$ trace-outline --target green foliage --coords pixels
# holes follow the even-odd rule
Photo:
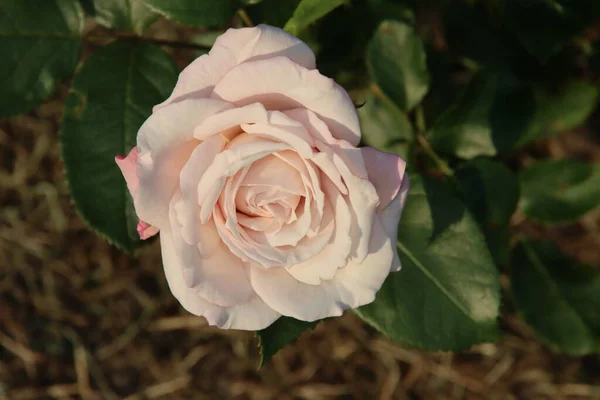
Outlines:
[[[599,350],[600,324],[595,313],[600,301],[598,274],[563,255],[551,243],[523,240],[511,250],[511,217],[517,207],[530,220],[546,224],[572,223],[600,204],[600,166],[585,161],[544,159],[524,168],[522,150],[543,159],[545,139],[586,124],[599,109],[600,45],[594,34],[600,15],[600,1],[576,0],[434,0],[426,2],[411,0],[42,0],[0,0],[0,118],[26,112],[52,94],[58,86],[74,74],[84,41],[94,42],[86,47],[86,59],[74,78],[65,104],[60,136],[65,169],[74,202],[81,215],[100,235],[129,252],[140,246],[132,201],[113,156],[126,154],[135,144],[137,130],[155,106],[172,91],[178,72],[171,57],[149,42],[203,51],[227,27],[264,24],[279,26],[300,37],[316,51],[319,70],[348,89],[358,107],[364,144],[404,157],[412,184],[399,229],[398,247],[403,269],[390,275],[373,303],[360,308],[356,313],[387,336],[407,344],[431,350],[461,350],[479,342],[497,340],[500,290],[497,268],[508,272],[517,308],[541,339],[556,349],[577,355]],[[263,362],[315,324],[284,317],[258,334]],[[167,39],[147,29],[161,14],[184,33],[182,24],[202,28],[188,31],[188,39]],[[110,30],[91,29],[93,19]],[[84,28],[83,8],[92,17]],[[113,41],[125,35],[131,41]]]
[[[518,206],[528,217],[539,222],[552,223],[562,223],[572,221],[577,219],[600,204],[600,166],[574,160],[547,160],[539,161],[522,171],[519,176],[522,196]]]
[[[285,25],[284,29],[294,35],[298,35],[305,28],[336,8],[343,4],[348,0],[301,0],[299,3],[292,16]]]
[[[429,74],[427,69],[424,45],[412,26],[406,23],[390,20],[381,23],[367,49],[367,64],[371,76],[386,94],[403,110],[408,111],[420,102],[427,91],[429,86]]]
[[[462,166],[457,172],[456,176],[460,186],[461,197],[479,224],[484,234],[487,245],[497,265],[504,266],[508,264],[509,250],[509,222],[511,217],[516,209],[519,198],[519,185],[516,175],[502,163],[484,158],[478,158],[470,161]]]
[[[516,248],[512,257],[511,291],[518,311],[540,339],[557,350],[576,355],[597,352],[600,348],[600,294],[600,275],[592,268],[578,263],[562,254],[551,242],[543,241],[523,240]]]
[[[52,94],[60,82],[72,74],[77,64],[81,46],[81,36],[83,29],[83,12],[78,0],[45,0],[34,4],[30,1],[20,0],[2,0],[0,6],[0,118],[28,111]]]
[[[441,184],[425,179],[414,173],[411,177],[411,187],[399,228],[398,247],[402,269],[388,277],[373,303],[359,308],[357,314],[385,334],[398,341],[429,350],[461,350],[480,342],[496,340],[499,334],[497,321],[500,298],[500,285],[497,273],[482,235],[477,224],[462,202]]]
[[[296,340],[300,335],[306,331],[314,329],[319,321],[312,322],[300,321],[290,317],[282,316],[270,326],[265,329],[255,332],[258,338],[261,357],[259,367],[265,365],[277,351]]]
[[[132,251],[141,244],[136,231],[137,218],[124,179],[114,160],[116,154],[125,155],[136,145],[136,134],[143,121],[150,115],[152,106],[165,99],[173,88],[177,77],[177,71],[171,58],[161,50],[151,44],[131,41],[119,41],[106,46],[89,58],[73,80],[69,96],[66,101],[60,136],[64,164],[73,199],[81,215],[96,231],[113,243],[126,250]]]
[[[211,27],[223,25],[229,22],[233,17],[240,4],[237,0],[140,0],[146,5],[159,14],[163,15],[167,18],[190,26]]]
[[[414,135],[412,126],[406,114],[396,107],[389,99],[384,96],[380,96],[370,95],[366,100],[364,105],[357,110],[359,115],[363,134],[363,140],[367,145],[401,155],[404,159],[408,158],[409,143],[412,141]]]
[[[131,31],[141,35],[158,17],[158,14],[150,9],[147,5],[143,4],[142,0],[94,0],[95,18],[102,25],[117,30]]]

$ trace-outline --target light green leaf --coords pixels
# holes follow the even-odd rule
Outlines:
[[[0,117],[5,117],[27,111],[40,103],[53,93],[59,83],[69,77],[75,69],[79,58],[84,20],[82,7],[77,0],[47,0],[35,2],[20,0],[1,0],[0,8]]]
[[[521,198],[518,207],[530,218],[537,221],[547,223],[561,223],[573,221],[600,205],[600,166],[576,160],[547,160],[539,161],[520,172],[519,178],[521,187]]]
[[[301,0],[290,19],[286,22],[284,29],[292,34],[296,36],[304,29],[338,7],[345,3],[348,0]]]
[[[282,316],[271,325],[265,329],[255,332],[258,338],[261,357],[259,368],[264,365],[281,349],[294,341],[306,331],[314,329],[319,321],[310,322],[302,321],[289,317]]]
[[[289,21],[301,0],[264,0],[257,4],[246,8],[246,11],[250,17],[254,24],[267,24],[269,25],[283,28],[288,21]]]
[[[191,26],[206,27],[220,26],[228,23],[233,17],[240,5],[237,0],[140,0],[146,5],[158,13],[169,19]]]
[[[357,110],[359,115],[363,140],[368,145],[385,151],[392,152],[399,155],[407,160],[408,145],[413,139],[413,128],[406,114],[399,109],[389,100],[370,95],[367,99],[364,105]]]
[[[141,35],[160,15],[153,11],[140,0],[94,0],[95,16],[97,21],[103,26],[117,30],[131,31]]]
[[[478,226],[462,202],[442,185],[413,174],[407,202],[399,225],[398,249],[403,270],[391,274],[384,283],[373,303],[359,308],[357,312],[363,319],[391,338],[410,345],[429,350],[463,350],[477,343],[496,340],[499,334],[496,320],[498,316],[500,299],[500,284],[497,272]]]
[[[600,275],[592,268],[578,263],[562,254],[553,243],[545,241],[524,240],[516,248],[512,258],[511,289],[517,310],[522,317],[530,326],[541,340],[560,351],[575,355],[589,354],[600,350]]]
[[[423,42],[415,31],[414,27],[404,22],[387,20],[381,23],[367,48],[367,67],[372,78],[387,95],[404,111],[410,110],[420,102],[427,92],[430,79],[426,61],[426,54]]]
[[[136,143],[137,130],[151,113],[152,106],[162,101],[168,96],[175,84],[178,72],[172,58],[152,44],[136,41],[117,41],[103,48],[90,57],[74,78],[65,106],[60,135],[64,165],[72,196],[81,215],[96,231],[111,242],[128,251],[132,251],[140,244],[136,229],[137,218],[124,180],[114,160],[116,155],[126,155]]]

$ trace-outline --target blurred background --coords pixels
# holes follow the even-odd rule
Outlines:
[[[74,208],[64,176],[58,133],[69,82],[64,83],[43,103],[25,114],[0,119],[0,400],[43,399],[507,399],[600,399],[600,355],[572,356],[562,354],[541,343],[514,311],[505,270],[502,274],[504,290],[501,325],[504,336],[498,343],[477,345],[461,353],[425,352],[386,339],[349,311],[341,318],[325,320],[276,355],[259,371],[259,351],[254,333],[222,330],[207,326],[204,319],[186,313],[169,291],[163,273],[158,242],[154,241],[130,256],[105,242],[88,227]],[[577,76],[597,85],[591,49],[600,37],[600,21],[590,22],[572,41],[543,66],[500,51],[499,36],[483,37],[478,30],[485,28],[486,21],[456,10],[452,15],[458,29],[449,32],[445,12],[448,2],[428,1],[416,6],[410,1],[421,37],[445,62],[443,72],[452,76],[448,81],[433,77],[432,93],[450,93],[430,100],[426,112],[433,115],[455,97],[470,75],[468,62],[484,62],[492,54],[519,65],[524,76],[536,77],[559,89],[563,78]],[[350,90],[358,105],[364,102],[365,47],[381,17],[391,17],[381,1],[352,1],[330,13],[302,37],[317,50],[320,69]],[[572,158],[600,163],[600,110],[596,104],[583,121],[553,136],[539,138],[502,157],[508,165],[518,168],[541,158]],[[565,253],[595,268],[600,267],[600,211],[595,210],[569,225],[551,226],[532,222],[516,211],[510,222],[511,235],[525,234],[554,241]],[[144,34],[144,38],[209,46],[221,31],[191,28],[159,18]],[[95,39],[85,42],[82,60],[118,35],[88,14],[84,34]],[[239,25],[246,19],[279,25],[290,17],[278,15],[278,6],[266,0],[231,22]],[[203,50],[165,46],[182,69]],[[456,1],[470,11],[475,2]],[[364,6],[374,11],[365,15]]]

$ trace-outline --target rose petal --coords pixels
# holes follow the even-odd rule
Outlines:
[[[408,174],[405,174],[400,188],[395,198],[379,213],[379,217],[386,232],[392,243],[396,243],[398,239],[398,225],[407,197],[409,188],[410,186]],[[391,267],[392,273],[401,269],[401,265],[396,249],[394,252],[394,260]]]
[[[250,271],[251,283],[257,294],[272,308],[282,314],[306,321],[312,321],[328,317],[341,315],[345,309],[354,308],[370,303],[375,299],[375,295],[389,273],[393,257],[392,246],[378,219],[374,219],[369,246],[369,252],[366,258],[360,263],[352,262],[342,269],[338,270],[333,279],[328,281],[324,281],[319,285],[311,285],[300,282],[290,275],[286,270],[278,268],[266,270],[251,264]]]
[[[333,279],[338,269],[346,266],[347,262],[352,246],[352,241],[350,235],[350,229],[352,221],[352,217],[346,201],[331,181],[323,179],[323,188],[327,199],[335,213],[335,228],[328,244],[323,250],[313,257],[302,263],[291,266],[287,270],[291,276],[301,282],[312,285],[320,285],[322,280],[328,280]]]
[[[364,147],[360,149],[362,152],[369,179],[374,186],[379,197],[380,201],[377,211],[383,210],[398,194],[400,187],[404,180],[405,174],[406,162],[401,158],[393,154],[382,152],[371,147]]]
[[[253,331],[266,328],[279,318],[280,314],[272,309],[259,297],[255,295],[243,303],[228,307],[222,307],[212,304],[198,295],[195,291],[187,286],[184,279],[180,262],[176,254],[173,237],[169,228],[162,230],[160,236],[162,257],[167,281],[171,291],[185,309],[192,314],[205,317],[209,324],[225,329],[237,329]]]
[[[137,169],[137,163],[139,150],[135,145],[130,151],[126,157],[118,155],[115,157],[115,161],[120,169],[126,181],[126,183],[131,195],[134,199],[137,193],[139,185],[139,181]]]
[[[213,97],[233,102],[239,105],[245,105],[257,102],[263,103],[268,110],[283,110],[301,107],[311,109],[325,121],[336,138],[345,140],[354,145],[358,144],[360,140],[360,129],[358,117],[353,103],[345,90],[331,79],[323,76],[316,70],[309,70],[285,57],[275,57],[269,59],[245,62],[231,69],[214,88]]]
[[[182,97],[208,97],[214,85],[233,67],[246,61],[270,58],[276,56],[284,56],[309,69],[315,69],[315,56],[307,45],[295,37],[280,29],[265,25],[259,25],[251,28],[233,29],[227,30],[223,35],[219,36],[209,54],[203,55],[195,60],[182,71],[172,94],[165,102],[154,107],[154,111]]]
[[[229,103],[211,101],[207,99],[200,100],[188,100],[171,104],[155,113],[143,124],[138,133],[138,147],[139,151],[138,166],[139,186],[135,201],[136,211],[140,219],[160,228],[168,223],[168,205],[172,195],[179,182],[180,172],[192,152],[199,142],[193,138],[193,129],[210,115],[232,107]]]

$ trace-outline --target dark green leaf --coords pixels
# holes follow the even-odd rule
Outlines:
[[[511,150],[526,132],[534,113],[534,104],[533,95],[516,81],[509,74],[483,71],[474,76],[461,98],[439,116],[428,135],[433,147],[442,152],[455,155],[461,158],[468,159],[480,156],[493,156],[499,153]]]
[[[117,30],[122,30],[131,31],[140,34],[158,18],[158,14],[153,11],[140,0],[94,0],[94,5],[96,13],[96,20],[103,26]]]
[[[240,4],[237,0],[140,0],[145,4],[155,11],[169,19],[191,26],[209,27],[227,24],[233,17]]]
[[[408,143],[413,140],[413,128],[405,113],[400,110],[389,100],[370,95],[363,106],[357,110],[360,118],[362,135],[363,139],[367,145],[398,154],[407,160]]]
[[[534,139],[541,137],[548,137],[583,124],[595,109],[600,95],[598,87],[588,82],[582,81],[572,81],[556,93],[550,93],[546,90],[539,88],[535,90],[535,95],[536,107],[535,114],[526,134],[519,141],[518,145],[523,145]]]
[[[78,62],[81,44],[80,36],[83,30],[83,11],[78,0],[47,0],[34,2],[30,0],[2,0],[0,7],[0,118],[28,111],[53,93],[58,84],[72,74]]]
[[[73,199],[81,215],[96,231],[121,248],[131,251],[139,245],[139,239],[135,230],[137,221],[131,199],[122,176],[114,161],[116,155],[126,155],[131,148],[136,145],[136,135],[140,126],[151,113],[152,106],[162,101],[168,96],[175,84],[178,72],[172,59],[160,49],[150,44],[137,41],[124,41],[113,43],[103,48],[89,58],[73,80],[69,95],[66,101],[60,136],[64,164]]]
[[[287,21],[291,18],[294,13],[294,11],[300,2],[300,0],[263,0],[263,1],[253,6],[247,8],[246,10],[251,19],[256,25],[261,23],[283,28]]]
[[[537,221],[547,223],[560,223],[573,221],[600,205],[600,166],[576,160],[547,160],[539,161],[522,171],[519,176],[521,191],[521,198],[518,207],[530,218]]]
[[[410,110],[420,102],[428,90],[430,80],[426,62],[426,55],[423,43],[411,25],[398,21],[388,20],[381,23],[367,49],[367,66],[371,76],[385,93],[404,111]]]
[[[378,293],[374,303],[358,308],[357,313],[376,328],[392,338],[411,345],[429,350],[459,350],[467,348],[474,344],[498,339],[497,317],[500,299],[500,284],[498,275],[477,224],[461,201],[438,182],[428,181],[413,173],[407,201],[399,227],[398,246],[402,270],[389,276]]]
[[[600,2],[593,0],[526,0],[522,1],[504,0],[504,19],[506,23],[513,31],[526,49],[542,61],[546,61],[550,55],[556,52],[572,37],[581,32],[589,25],[600,17]]]
[[[294,35],[298,35],[301,31],[336,8],[343,4],[348,0],[301,0],[294,12],[292,16],[287,22],[284,29]]]
[[[580,264],[564,255],[550,242],[525,240],[515,249],[512,259],[511,288],[517,310],[541,340],[558,350],[576,355],[591,353],[600,350],[600,276],[593,268]]]
[[[256,332],[259,342],[261,356],[260,367],[267,363],[273,355],[282,348],[296,340],[302,333],[308,330],[312,330],[317,325],[319,321],[310,322],[302,321],[289,317],[282,316],[270,326],[262,330]]]
[[[510,219],[516,209],[519,197],[519,184],[516,175],[502,163],[482,158],[469,161],[456,172],[456,177],[459,181],[463,200],[479,224],[484,234],[487,245],[497,265],[502,266],[508,264],[509,238],[509,231],[508,227]]]

